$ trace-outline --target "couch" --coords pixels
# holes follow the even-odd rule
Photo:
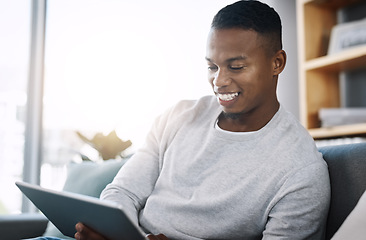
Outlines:
[[[328,165],[331,185],[331,200],[326,229],[326,240],[330,239],[340,227],[347,217],[355,207],[361,197],[366,189],[366,143],[359,143],[355,144],[351,144],[338,146],[333,146],[323,147],[319,149]]]
[[[330,175],[331,187],[331,202],[326,229],[326,240],[330,239],[340,227],[347,217],[352,211],[360,198],[366,189],[366,143],[351,144],[323,147],[319,149],[328,165]],[[39,214],[22,214],[13,216],[0,216],[0,238],[3,240],[18,240],[24,238],[28,238],[42,235],[46,231],[51,232],[54,230],[52,225],[49,224],[47,219]],[[94,182],[96,177],[97,181],[104,180],[103,184],[99,183],[98,188],[93,194],[97,195],[106,184],[113,179],[113,176],[124,162],[109,166],[108,171],[100,171],[92,175]],[[78,191],[72,187],[76,184],[71,184],[74,180],[72,174],[68,174],[68,178],[65,184],[65,190]],[[68,172],[75,174],[80,170],[80,166]],[[80,187],[88,181],[93,181],[90,179],[78,183]],[[87,190],[82,194],[91,195]],[[85,172],[94,172],[89,169]],[[96,176],[100,174],[104,176]],[[80,173],[77,174],[80,178]],[[106,178],[104,175],[108,175]]]

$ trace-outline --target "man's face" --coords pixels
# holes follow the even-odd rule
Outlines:
[[[263,40],[255,31],[239,29],[212,29],[208,37],[206,57],[208,65],[208,79],[224,112],[231,114],[246,114],[254,111],[259,113],[265,111],[277,101],[276,92],[277,77],[274,77],[275,57],[270,55],[264,45]]]

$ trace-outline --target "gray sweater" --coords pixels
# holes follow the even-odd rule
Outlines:
[[[326,217],[329,205],[330,187],[327,166],[309,134],[298,122],[293,115],[286,111],[282,106],[269,123],[258,131],[247,133],[236,133],[219,130],[215,124],[222,109],[214,96],[208,96],[195,101],[182,101],[158,118],[147,137],[145,146],[138,151],[121,169],[113,181],[103,192],[101,198],[117,202],[125,209],[129,216],[147,232],[156,234],[162,233],[171,239],[287,239],[308,239],[315,240],[323,238]]]

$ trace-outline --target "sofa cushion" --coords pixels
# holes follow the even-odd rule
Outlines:
[[[63,189],[65,191],[77,193],[94,197],[99,197],[102,191],[113,179],[121,167],[126,161],[126,160],[109,160],[99,163],[88,161],[80,163],[69,163],[67,170],[67,177]],[[60,232],[58,230],[50,221],[43,236],[61,237],[59,238],[69,239]]]
[[[339,228],[354,208],[362,195],[366,189],[366,143],[360,143],[358,144],[352,144],[322,147],[319,149],[328,165],[331,185],[331,199],[326,232],[326,239],[330,239]]]
[[[99,197],[103,189],[110,183],[125,161],[115,160],[109,160],[99,163],[89,161],[81,163],[70,163],[67,170],[67,178],[64,185],[63,189],[64,191],[73,192],[81,194],[100,198]]]
[[[366,235],[366,230],[365,226],[366,220],[366,191],[362,196],[360,200],[358,202],[355,208],[342,224],[340,228],[333,237],[332,240],[343,240],[347,239],[358,240],[364,240]]]
[[[0,239],[9,240],[17,240],[27,238],[32,238],[40,236],[44,231],[47,225],[48,220],[44,215],[37,213],[25,213],[21,214],[12,214],[0,215]]]

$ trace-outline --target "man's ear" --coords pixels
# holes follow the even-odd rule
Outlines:
[[[284,70],[286,63],[287,56],[285,51],[284,50],[280,50],[274,55],[273,60],[273,76],[278,75]]]

